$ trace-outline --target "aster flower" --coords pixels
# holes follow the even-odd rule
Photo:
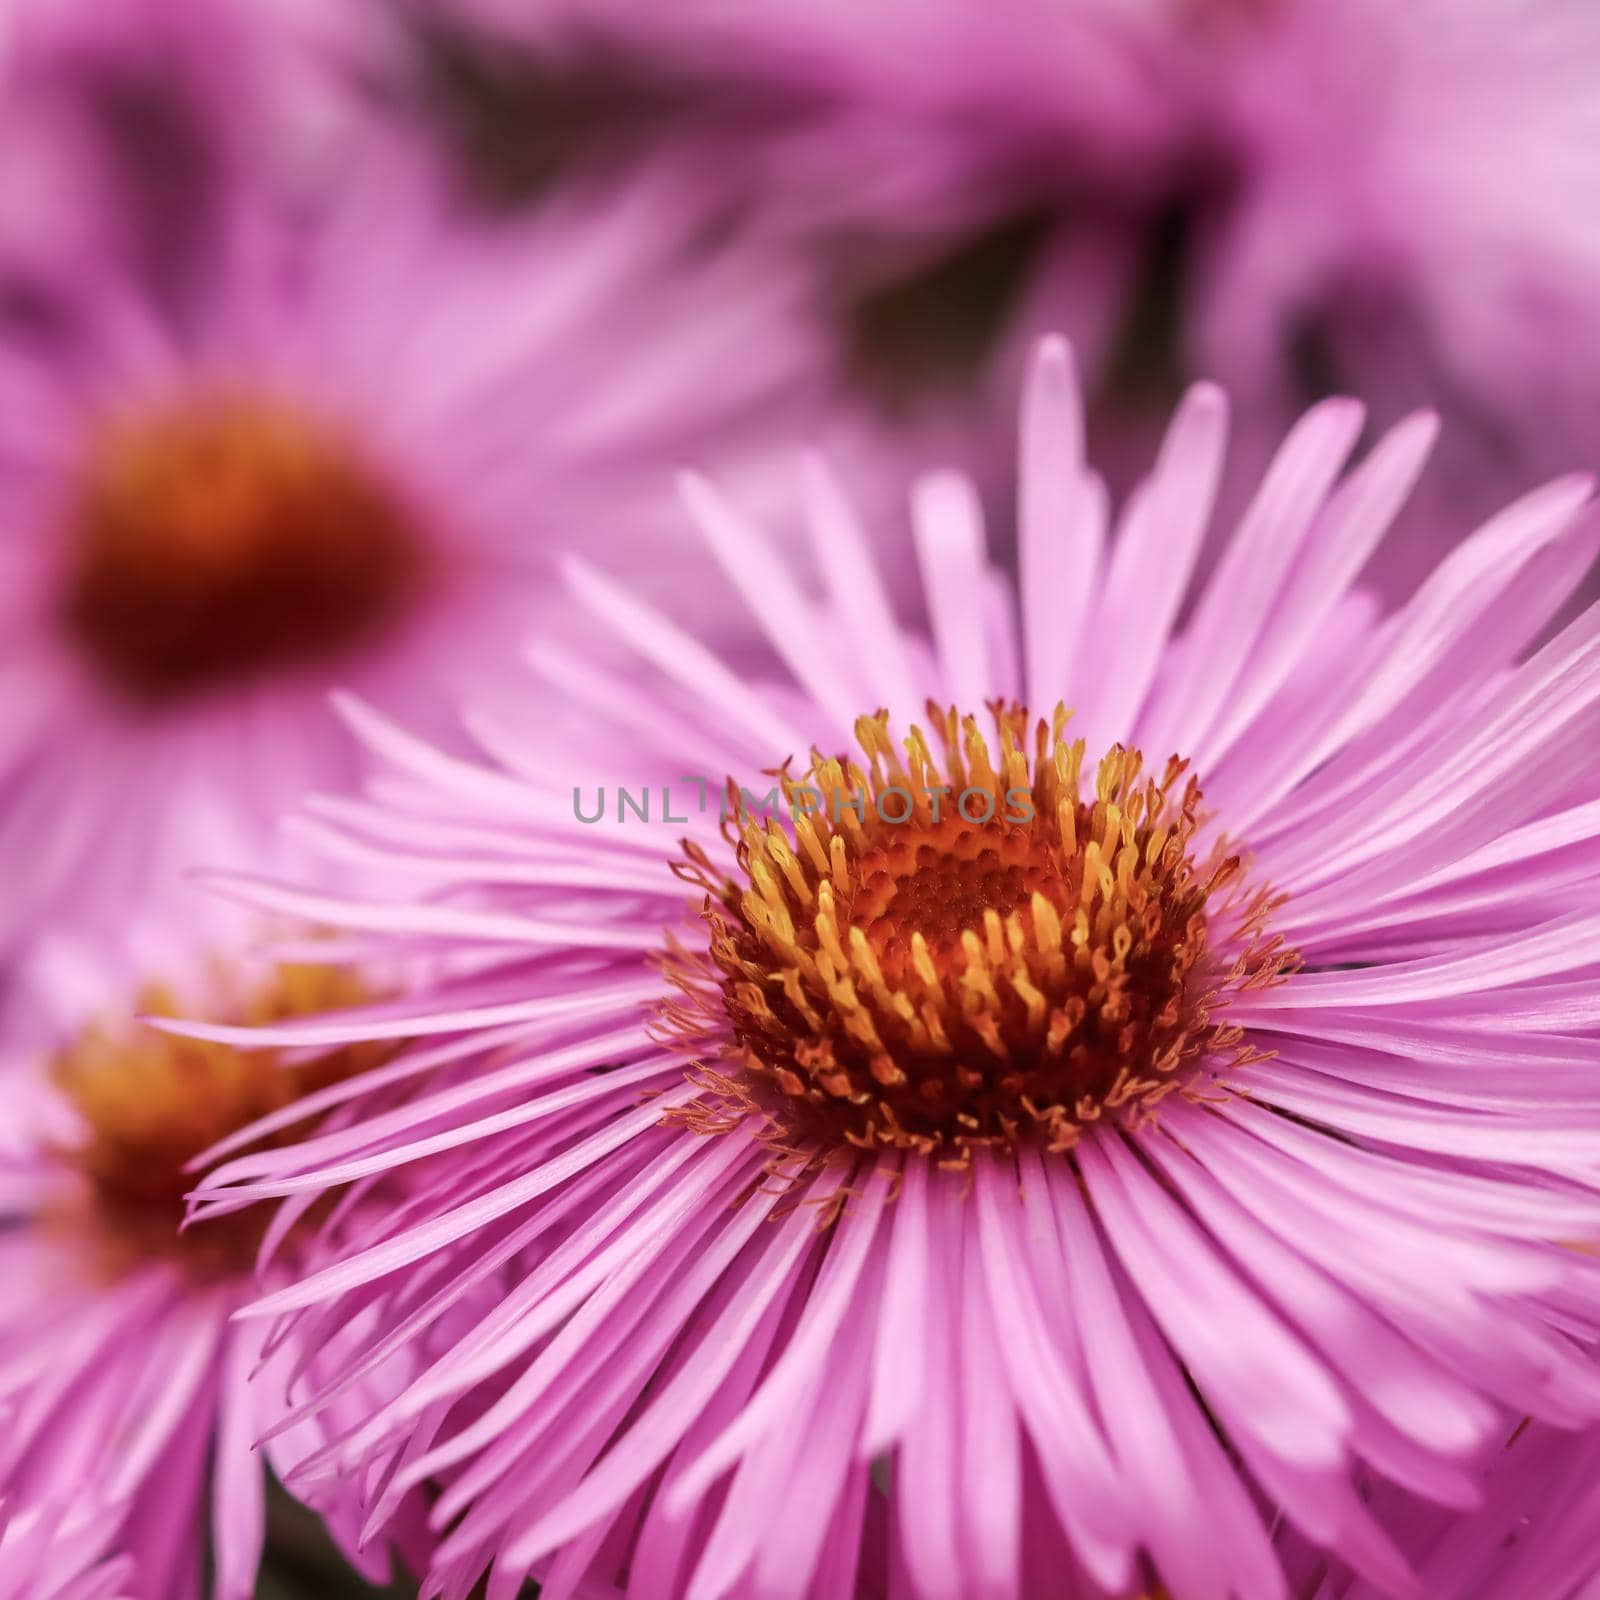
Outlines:
[[[413,898],[369,901],[231,878],[249,903],[384,941],[417,973],[417,990],[386,1010],[199,1037],[307,1049],[407,1035],[425,1039],[402,1096],[388,1074],[343,1083],[338,1128],[222,1163],[195,1198],[205,1226],[404,1174],[405,1206],[367,1212],[248,1312],[310,1350],[340,1340],[343,1369],[303,1387],[293,1414],[330,1431],[291,1482],[368,1481],[371,1532],[408,1488],[438,1486],[431,1594],[511,1596],[532,1572],[547,1596],[1028,1595],[1310,1596],[1323,1581],[1396,1599],[1433,1594],[1403,1530],[1483,1502],[1485,1474],[1519,1423],[1575,1437],[1600,1417],[1597,1242],[1594,900],[1600,610],[1536,644],[1593,549],[1576,525],[1591,485],[1567,478],[1527,496],[1466,539],[1408,604],[1385,616],[1356,581],[1423,467],[1435,421],[1410,417],[1351,467],[1362,408],[1328,401],[1289,434],[1210,579],[1189,592],[1225,453],[1225,399],[1203,384],[1182,402],[1150,475],[1115,521],[1082,452],[1081,405],[1064,345],[1037,356],[1022,425],[1021,582],[1016,594],[989,567],[971,485],[937,473],[914,493],[928,629],[897,623],[847,504],[819,468],[805,482],[825,595],[809,595],[723,496],[695,477],[684,488],[710,546],[770,636],[775,673],[734,672],[665,614],[584,564],[570,569],[576,597],[638,657],[631,672],[554,646],[533,653],[544,688],[588,716],[579,741],[478,717],[479,759],[448,756],[356,703],[346,709],[387,769],[368,799],[327,800],[307,820],[328,846],[414,874]],[[342,1432],[327,1412],[400,1363],[388,1400]]]
[[[910,400],[969,400],[995,330],[1007,328],[1028,284],[1091,361],[1108,360],[1152,231],[1171,198],[1210,187],[1212,160],[1196,129],[1194,82],[1163,11],[1095,0],[1016,0],[982,11],[948,0],[894,0],[866,7],[828,0],[782,11],[696,0],[663,9],[592,0],[532,4],[414,0],[400,12],[410,20],[419,111],[443,116],[473,171],[510,195],[545,179],[553,166],[670,144],[696,151],[707,180],[811,267],[845,338],[855,375],[890,401],[898,423],[949,424],[953,445],[966,444],[943,404],[908,406]]]
[[[466,686],[495,674],[527,629],[555,625],[546,568],[552,546],[596,540],[596,508],[605,507],[610,551],[669,579],[678,570],[652,552],[675,510],[659,493],[663,464],[715,441],[753,463],[759,431],[808,395],[809,341],[790,274],[733,252],[707,253],[690,179],[659,169],[620,189],[572,189],[519,224],[488,232],[461,213],[423,159],[373,136],[309,216],[268,188],[233,197],[227,240],[181,318],[165,315],[129,276],[86,273],[72,291],[72,341],[0,343],[0,499],[6,526],[0,662],[0,872],[9,886],[0,918],[0,960],[42,925],[103,931],[108,917],[196,861],[269,860],[273,819],[308,782],[337,784],[352,765],[348,743],[325,712],[327,689],[339,683],[424,720]]]
[[[981,15],[947,0],[892,0],[871,9],[828,0],[783,15],[698,0],[655,14],[605,0],[567,0],[529,5],[478,0],[462,5],[416,0],[406,9],[421,33],[423,57],[444,38],[469,40],[475,28],[493,50],[515,50],[546,66],[637,77],[650,68],[658,87],[676,85],[681,93],[658,101],[659,112],[688,125],[714,126],[720,115],[749,130],[753,115],[782,140],[801,134],[792,154],[803,157],[815,142],[817,162],[796,161],[787,172],[799,184],[774,204],[807,209],[813,218],[882,215],[894,225],[921,227],[984,219],[1034,193],[1070,190],[1090,172],[1138,184],[1159,158],[1180,155],[1167,60],[1154,47],[1163,37],[1157,12],[1086,0],[1065,7],[1042,0],[1012,0],[997,12]],[[854,165],[844,182],[839,158],[851,137],[895,165]],[[767,151],[752,151],[760,174]]]
[[[1488,0],[1465,14],[1446,0],[1192,4],[1179,0],[1019,0],[978,8],[952,0],[825,1],[787,9],[691,0],[668,11],[589,0],[531,7],[480,0],[463,8],[496,37],[517,36],[558,63],[588,47],[697,77],[709,107],[758,92],[793,109],[759,145],[753,206],[807,241],[826,272],[848,284],[855,322],[893,336],[900,364],[982,318],[973,309],[983,299],[994,324],[978,365],[1007,394],[1039,328],[1066,326],[1083,356],[1098,409],[1137,439],[1195,371],[1222,377],[1248,425],[1270,444],[1305,403],[1344,388],[1364,396],[1385,424],[1424,402],[1445,412],[1451,458],[1428,523],[1386,549],[1394,595],[1425,573],[1453,533],[1530,479],[1586,459],[1597,406],[1587,353],[1599,325],[1595,82],[1600,26],[1586,0]]]
[[[1600,169],[1589,155],[1600,132],[1592,87],[1600,60],[1600,17],[1574,0],[1533,7],[1507,0],[1461,9],[1430,2],[1404,7],[1354,0],[1334,7],[1300,3],[1264,7],[1223,34],[1204,66],[1204,117],[1231,151],[1240,182],[1209,254],[1192,330],[1197,356],[1241,393],[1279,403],[1295,397],[1308,372],[1379,400],[1391,415],[1423,398],[1441,405],[1456,446],[1443,485],[1451,511],[1491,505],[1511,474],[1564,469],[1591,450],[1596,403],[1591,371],[1582,356],[1600,322],[1596,277]]]
[[[1507,1600],[1526,1595],[1552,1596],[1560,1600],[1593,1600],[1600,1591],[1600,1575],[1588,1530],[1593,1526],[1596,1456],[1600,1435],[1590,1430],[1561,1430],[1523,1420],[1479,1466],[1478,1504],[1464,1511],[1431,1506],[1379,1485],[1370,1503],[1390,1523],[1429,1600]],[[1304,1581],[1293,1591],[1311,1600],[1383,1600],[1383,1590],[1344,1571],[1332,1570],[1310,1550],[1298,1553],[1298,1570]]]
[[[0,1402],[7,1420],[0,1474],[0,1592],[22,1600],[177,1600],[206,1593],[219,1600],[251,1597],[263,1539],[265,1471],[285,1466],[323,1435],[289,1432],[261,1450],[257,1440],[281,1419],[269,1399],[283,1392],[293,1359],[262,1338],[262,1325],[230,1323],[230,1314],[256,1292],[255,1256],[264,1232],[257,1219],[199,1234],[180,1234],[189,1160],[243,1126],[385,1060],[387,1047],[360,1045],[286,1059],[178,1040],[134,1018],[179,1009],[263,1022],[364,997],[357,978],[322,966],[234,959],[195,961],[176,989],[157,983],[134,988],[110,966],[86,971],[59,947],[48,971],[52,1026],[25,1045],[7,1042],[8,1104],[0,1265],[8,1289],[0,1313]],[[355,1554],[351,1498],[331,1495],[318,1500],[332,1532]],[[412,1504],[395,1533],[419,1557],[419,1507]],[[375,1581],[386,1581],[388,1554],[376,1549],[357,1559]],[[370,1389],[344,1417],[347,1427],[385,1396]],[[289,1225],[287,1260],[303,1232]],[[201,1585],[208,1547],[213,1577]]]

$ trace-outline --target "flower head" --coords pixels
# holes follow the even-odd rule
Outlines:
[[[560,625],[548,570],[553,549],[582,541],[673,575],[652,553],[675,512],[660,492],[668,464],[711,437],[748,462],[762,431],[813,392],[793,275],[707,248],[684,175],[659,169],[619,188],[575,188],[518,223],[491,229],[462,209],[425,159],[372,133],[310,207],[268,183],[245,184],[181,313],[152,299],[135,274],[87,263],[54,286],[71,311],[58,338],[9,335],[0,345],[0,502],[6,522],[0,734],[0,871],[10,886],[0,918],[0,956],[42,927],[105,930],[108,906],[173,882],[192,864],[282,860],[274,819],[310,783],[338,784],[353,756],[325,707],[329,688],[342,685],[441,729],[460,691],[489,682],[529,630]]]
[[[56,978],[55,1025],[6,1066],[11,1087],[5,1165],[7,1226],[0,1250],[9,1291],[0,1321],[3,1403],[11,1423],[0,1461],[0,1568],[10,1593],[46,1600],[164,1600],[198,1593],[209,1542],[216,1600],[251,1596],[262,1542],[266,1464],[282,1474],[310,1441],[287,1435],[259,1444],[279,1423],[292,1367],[257,1328],[234,1325],[229,1316],[254,1294],[264,1218],[246,1215],[203,1234],[180,1231],[194,1158],[268,1117],[292,1130],[316,1104],[290,1105],[385,1062],[391,1047],[359,1045],[287,1058],[177,1038],[138,1018],[182,1010],[266,1022],[372,998],[353,976],[324,966],[233,961],[196,963],[173,989],[148,985],[136,995],[110,967],[86,977],[64,962]],[[356,1507],[334,1494],[318,1504],[334,1533],[355,1553]],[[418,1507],[411,1506],[400,1538],[417,1554]],[[357,1557],[375,1578],[389,1567],[386,1550]],[[285,1259],[292,1259],[305,1230],[286,1218]]]
[[[197,1194],[202,1218],[405,1174],[406,1204],[365,1213],[252,1311],[315,1343],[340,1332],[343,1369],[305,1388],[297,1416],[323,1419],[353,1384],[394,1373],[390,1399],[299,1463],[300,1485],[370,1472],[372,1529],[408,1487],[437,1486],[435,1584],[511,1593],[531,1571],[549,1594],[780,1595],[1310,1595],[1330,1570],[1387,1598],[1481,1594],[1492,1556],[1430,1589],[1417,1519],[1471,1506],[1517,1425],[1573,1436],[1600,1417],[1595,1241],[1594,734],[1600,721],[1600,612],[1537,642],[1593,548],[1576,526],[1590,485],[1560,480],[1479,528],[1405,606],[1385,616],[1355,582],[1423,466],[1433,419],[1408,419],[1350,468],[1361,408],[1330,401],[1291,432],[1208,581],[1189,592],[1223,459],[1227,408],[1207,385],[1184,400],[1151,473],[1116,521],[1082,454],[1080,403],[1064,346],[1038,356],[1024,413],[1019,594],[989,569],[971,487],[938,473],[915,492],[927,630],[895,620],[843,496],[814,468],[805,487],[826,595],[809,596],[724,498],[695,477],[684,488],[711,547],[769,634],[774,673],[735,673],[669,618],[584,565],[570,570],[577,597],[639,657],[634,673],[552,645],[535,653],[547,689],[582,711],[570,744],[478,720],[493,761],[451,758],[359,706],[348,712],[390,770],[370,798],[318,807],[343,836],[412,869],[425,887],[399,903],[246,885],[265,908],[396,941],[418,986],[387,1009],[201,1036],[285,1047],[432,1034],[399,1098],[388,1075],[346,1082],[339,1127],[221,1165]]]
[[[1385,426],[1418,404],[1437,405],[1447,419],[1448,472],[1428,490],[1428,522],[1388,543],[1386,587],[1403,595],[1461,529],[1530,479],[1586,460],[1595,409],[1587,353],[1599,324],[1595,95],[1600,29],[1586,0],[1487,0],[1466,16],[1445,0],[1408,5],[1314,0],[1013,0],[978,8],[953,0],[818,1],[798,9],[689,0],[667,11],[589,0],[530,7],[478,0],[465,10],[497,35],[527,39],[558,68],[585,47],[697,77],[699,107],[756,100],[791,107],[755,141],[746,119],[732,128],[761,213],[806,241],[822,273],[841,287],[868,354],[888,340],[899,387],[948,372],[994,371],[1008,394],[1037,329],[1067,327],[1084,359],[1099,423],[1141,437],[1195,372],[1224,380],[1248,430],[1269,445],[1302,407],[1330,393],[1359,393]]]
[[[1203,115],[1233,155],[1239,177],[1230,209],[1219,218],[1192,329],[1197,357],[1245,397],[1295,404],[1309,375],[1368,396],[1386,417],[1424,400],[1440,405],[1447,423],[1448,470],[1435,490],[1439,515],[1477,514],[1505,492],[1508,475],[1565,469],[1590,451],[1593,400],[1582,350],[1600,316],[1594,285],[1600,235],[1592,225],[1600,177],[1586,153],[1598,132],[1591,85],[1600,57],[1600,30],[1592,8],[1567,0],[1532,10],[1511,0],[1491,0],[1466,16],[1433,2],[1399,8],[1360,0],[1337,8],[1297,2],[1264,6],[1224,34],[1204,69]]]
[[[974,719],[938,718],[945,760],[933,758],[921,729],[912,728],[902,764],[882,712],[857,728],[870,768],[818,757],[804,786],[783,780],[794,832],[745,818],[737,854],[740,881],[709,875],[710,861],[695,849],[689,877],[707,889],[708,951],[676,961],[670,971],[689,998],[668,1014],[688,1051],[725,1048],[730,1027],[740,1071],[719,1068],[709,1082],[726,1104],[690,1108],[696,1119],[764,1113],[785,1149],[910,1150],[955,1166],[979,1149],[1006,1151],[1037,1137],[1054,1153],[1072,1148],[1086,1124],[1113,1110],[1133,1119],[1185,1082],[1197,1057],[1214,1070],[1229,1038],[1212,1019],[1231,991],[1270,981],[1286,960],[1259,936],[1267,898],[1232,899],[1242,861],[1216,847],[1200,862],[1191,857],[1201,792],[1175,759],[1161,778],[1142,778],[1139,752],[1114,748],[1086,787],[1082,741],[1064,742],[1060,709],[1053,729],[1017,708],[996,709],[998,762]],[[1036,735],[1038,759],[1032,764],[1022,742]]]

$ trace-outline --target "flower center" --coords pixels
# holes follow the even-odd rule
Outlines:
[[[856,725],[867,765],[814,756],[805,784],[783,777],[793,831],[738,808],[738,881],[718,874],[695,846],[679,874],[704,889],[710,949],[702,956],[674,952],[668,967],[685,997],[666,1007],[666,1029],[707,1064],[732,1030],[738,1066],[731,1073],[702,1064],[696,1076],[709,1093],[689,1117],[711,1131],[758,1110],[784,1148],[909,1148],[964,1164],[973,1148],[1036,1138],[1055,1151],[1071,1148],[1085,1124],[1107,1115],[1144,1118],[1169,1091],[1189,1089],[1239,1058],[1239,1032],[1217,1021],[1230,990],[1276,980],[1295,960],[1262,926],[1275,901],[1244,886],[1242,860],[1221,845],[1199,847],[1201,789],[1175,758],[1159,778],[1144,776],[1140,753],[1115,746],[1100,763],[1091,790],[1083,784],[1084,743],[1064,741],[1065,710],[1031,728],[1024,709],[994,706],[998,760],[972,718],[929,708],[944,756],[939,763],[916,728],[897,752],[882,713]]]
[[[970,824],[963,819],[942,814],[931,826],[899,825],[898,835],[866,850],[856,863],[857,887],[844,918],[847,929],[861,928],[884,973],[898,983],[912,972],[914,947],[919,936],[936,970],[948,974],[963,964],[962,935],[968,930],[983,931],[990,913],[1006,922],[1014,912],[1031,922],[1033,894],[1040,894],[1059,910],[1065,907],[1066,887],[1049,852],[1038,849],[1029,829]],[[950,803],[946,797],[939,808],[945,813]]]
[[[411,511],[343,438],[287,409],[248,398],[212,396],[108,430],[68,513],[69,562],[61,606],[65,626],[103,678],[138,702],[163,703],[274,671],[328,662],[382,632],[417,598],[425,551]]]
[[[53,1062],[53,1080],[73,1104],[85,1128],[84,1138],[57,1152],[84,1180],[92,1214],[119,1260],[169,1256],[201,1268],[224,1269],[249,1265],[266,1221],[253,1207],[180,1234],[186,1195],[197,1180],[187,1165],[217,1142],[309,1093],[369,1069],[387,1059],[393,1047],[376,1044],[349,1045],[310,1059],[179,1037],[144,1026],[94,1024],[85,1029]],[[349,1006],[370,998],[360,984],[336,968],[284,965],[240,1007],[237,1020],[261,1025]],[[139,998],[140,1013],[171,1017],[184,1014],[168,991],[152,985]],[[302,1130],[292,1127],[280,1137],[288,1140]]]

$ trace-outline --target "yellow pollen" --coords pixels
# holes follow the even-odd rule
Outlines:
[[[1087,774],[1082,741],[1065,740],[1066,709],[1034,724],[1022,707],[993,705],[993,751],[973,718],[928,706],[942,761],[915,728],[897,751],[884,712],[857,722],[864,763],[814,754],[804,781],[783,775],[781,792],[799,817],[792,842],[778,822],[739,810],[730,828],[739,874],[727,877],[696,847],[676,871],[703,890],[709,949],[700,955],[673,948],[666,967],[682,994],[664,1008],[663,1029],[701,1062],[724,1061],[698,1071],[709,1097],[684,1115],[693,1124],[720,1131],[751,1110],[767,1120],[774,1144],[786,1150],[912,1149],[963,1166],[976,1146],[1008,1148],[1026,1137],[1057,1151],[1071,1149],[1084,1125],[1112,1112],[1131,1123],[1147,1117],[1170,1091],[1198,1092],[1226,1068],[1240,1036],[1217,1022],[1230,991],[1276,980],[1296,959],[1263,929],[1274,899],[1246,888],[1242,858],[1221,844],[1199,845],[1201,789],[1175,757],[1158,777],[1145,775],[1140,752],[1116,746]],[[726,1067],[730,1029],[736,1068]]]
[[[234,396],[211,396],[126,421],[107,430],[92,451],[65,520],[68,562],[59,603],[64,627],[99,674],[125,696],[140,703],[165,703],[229,683],[333,660],[386,629],[415,601],[424,576],[425,546],[409,507],[337,432],[274,403]]]
[[[200,1269],[225,1270],[248,1265],[267,1219],[256,1206],[179,1234],[185,1196],[197,1181],[187,1164],[219,1141],[304,1095],[381,1064],[393,1051],[392,1045],[356,1044],[290,1063],[278,1049],[251,1050],[175,1036],[144,1025],[91,1024],[54,1059],[51,1075],[84,1122],[84,1137],[57,1153],[84,1178],[92,1215],[116,1261],[168,1256]],[[370,998],[360,983],[338,968],[284,965],[228,1020],[259,1025],[340,1009]],[[171,1017],[185,1015],[168,989],[151,985],[138,998],[140,1014]]]

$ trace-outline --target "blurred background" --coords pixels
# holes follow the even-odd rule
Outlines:
[[[20,0],[8,9],[5,192],[0,197],[4,308],[37,331],[64,313],[54,289],[90,251],[120,250],[170,308],[201,284],[240,183],[269,184],[308,211],[359,176],[375,124],[447,165],[464,227],[505,225],[580,191],[597,204],[668,162],[694,193],[701,252],[743,252],[743,272],[793,277],[807,349],[785,378],[812,409],[791,413],[793,438],[823,432],[843,414],[864,425],[894,485],[916,466],[953,459],[983,473],[1002,526],[1019,355],[1042,328],[1072,335],[1091,391],[1094,452],[1117,488],[1136,480],[1178,392],[1199,375],[1223,381],[1237,408],[1241,484],[1291,417],[1321,395],[1357,393],[1378,427],[1421,404],[1444,414],[1444,464],[1376,578],[1400,591],[1476,518],[1541,476],[1589,464],[1600,412],[1591,341],[1600,322],[1600,15],[1578,0],[1008,0],[982,9],[951,0],[811,0],[781,7],[717,0],[651,6],[623,0],[262,0],[255,5]]]

